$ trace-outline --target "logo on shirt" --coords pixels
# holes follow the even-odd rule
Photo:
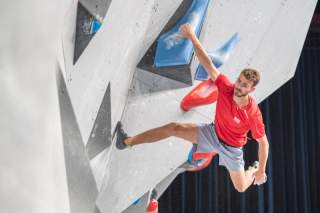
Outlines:
[[[240,124],[240,119],[236,117],[234,117],[233,120],[238,124]]]

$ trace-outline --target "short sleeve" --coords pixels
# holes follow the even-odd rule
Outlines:
[[[252,118],[250,124],[250,128],[252,135],[252,136],[254,139],[258,139],[264,136],[265,134],[265,126],[263,122],[263,118],[261,113],[258,107]]]
[[[229,92],[233,92],[233,85],[229,79],[228,77],[221,73],[220,73],[217,78],[216,77],[215,83],[217,87],[219,92],[224,92],[222,93]]]

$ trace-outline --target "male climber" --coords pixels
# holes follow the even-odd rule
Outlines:
[[[264,125],[261,113],[257,104],[249,94],[254,91],[260,79],[260,75],[256,70],[250,69],[246,69],[242,70],[235,83],[231,83],[227,76],[220,73],[210,59],[202,45],[196,36],[190,24],[186,23],[180,27],[180,33],[183,38],[190,39],[193,45],[199,61],[208,73],[210,77],[215,83],[218,89],[219,93],[217,101],[215,118],[214,123],[208,124],[179,123],[173,122],[157,128],[151,129],[140,134],[130,137],[123,130],[120,121],[118,127],[116,146],[119,149],[124,149],[128,147],[144,143],[152,143],[166,138],[172,136],[184,139],[196,145],[196,152],[216,152],[219,156],[219,165],[225,166],[229,172],[235,189],[240,192],[244,192],[252,183],[259,184],[266,182],[266,165],[268,156],[269,144],[265,132]],[[253,138],[258,141],[259,147],[258,151],[259,163],[245,171],[244,168],[243,151],[242,147],[247,143],[247,131],[251,131]]]

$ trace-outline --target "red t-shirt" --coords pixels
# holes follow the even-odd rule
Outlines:
[[[234,90],[234,86],[226,76],[220,73],[215,82],[219,92],[216,108],[215,123],[215,129],[218,136],[225,143],[235,147],[241,147],[247,143],[247,134],[250,129],[253,137],[253,138],[257,139],[262,137],[266,134],[261,112],[256,102],[249,95],[249,102],[246,106],[242,107],[238,106],[233,99]]]

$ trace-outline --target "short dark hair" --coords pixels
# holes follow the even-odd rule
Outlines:
[[[249,68],[245,68],[247,69],[242,70],[240,74],[241,74],[248,80],[252,82],[253,82],[253,87],[257,85],[259,83],[260,79],[260,74],[257,70]]]

